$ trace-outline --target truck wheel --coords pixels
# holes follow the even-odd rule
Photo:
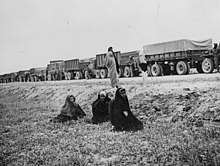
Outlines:
[[[124,76],[126,77],[130,77],[131,74],[130,69],[127,65],[124,69]]]
[[[160,68],[161,74],[159,75],[163,75],[163,70],[164,72],[163,67],[161,64],[158,64]]]
[[[188,62],[186,61],[183,62],[185,63],[187,67],[187,71],[186,74],[189,74],[190,70],[190,66]]]
[[[101,69],[100,74],[101,78],[103,79],[107,77],[107,70],[105,69]]]
[[[95,75],[96,73],[96,78],[99,79],[100,77],[100,70],[96,70]]]
[[[75,78],[78,80],[82,78],[82,73],[78,71],[77,70]]]
[[[212,60],[208,58],[207,58],[203,60],[202,65],[202,71],[205,73],[212,73],[214,68],[214,64]]]
[[[154,63],[151,67],[151,72],[153,76],[160,76],[161,74],[161,70],[159,65],[155,64]]]
[[[119,69],[119,73],[118,77],[120,78],[123,77],[123,68],[121,66]]]
[[[179,61],[176,66],[176,70],[179,75],[185,75],[186,74],[188,69],[187,70],[187,66],[185,62],[183,61]]]
[[[88,71],[84,71],[86,72],[84,74],[86,79],[90,79],[90,75]]]
[[[197,70],[198,73],[204,73],[202,69],[202,67],[201,63],[197,63],[195,66]]]

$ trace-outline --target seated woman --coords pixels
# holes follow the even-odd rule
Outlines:
[[[99,123],[105,122],[109,120],[108,111],[108,107],[110,100],[110,99],[106,93],[107,92],[102,91],[98,94],[98,98],[93,102],[92,107],[92,112],[93,116],[92,119],[92,123],[96,124]]]
[[[143,129],[143,125],[131,112],[128,100],[125,89],[123,88],[118,88],[116,92],[115,99],[111,100],[110,104],[109,105],[109,110],[110,120],[115,129],[112,130],[119,131],[134,131],[138,130]]]
[[[56,117],[51,120],[53,122],[64,122],[72,120],[78,120],[76,119],[81,118],[86,115],[85,113],[79,105],[75,101],[75,97],[72,95],[68,95],[66,98],[65,104],[64,105],[61,110],[61,113]]]

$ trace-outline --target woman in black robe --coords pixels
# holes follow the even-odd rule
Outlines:
[[[114,128],[113,130],[118,131],[134,131],[143,129],[143,125],[131,112],[128,100],[125,89],[123,88],[118,88],[116,92],[115,99],[111,100],[111,101],[109,105],[109,112],[111,124],[115,127]]]
[[[105,122],[109,120],[108,110],[108,106],[110,101],[110,99],[106,93],[107,92],[102,91],[98,94],[98,98],[93,102],[92,107],[92,113],[93,115],[92,119],[92,123],[95,124]]]
[[[53,122],[63,122],[61,123],[72,120],[77,120],[79,118],[83,118],[81,117],[86,116],[85,112],[82,109],[75,101],[75,97],[72,95],[68,95],[66,98],[65,104],[63,106],[61,110],[61,113],[56,117],[51,120]]]

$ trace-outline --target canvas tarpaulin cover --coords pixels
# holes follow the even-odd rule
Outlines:
[[[191,50],[207,50],[212,48],[212,39],[202,40],[198,41],[185,39],[181,39],[183,40],[179,40],[173,41],[160,43],[156,44],[148,45],[143,46],[143,50],[145,55],[161,54],[166,53],[173,52],[177,52]]]

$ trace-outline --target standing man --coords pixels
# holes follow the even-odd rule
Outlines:
[[[214,57],[215,68],[217,69],[217,72],[219,72],[219,60],[220,48],[219,48],[217,43],[214,43],[214,46],[212,50],[210,51],[213,53]]]
[[[219,72],[220,73],[219,69],[219,65],[220,53],[220,42],[217,48],[217,54],[216,54],[214,59],[215,61],[215,65],[218,73]]]
[[[119,65],[116,57],[113,51],[113,49],[114,48],[110,47],[109,46],[108,51],[105,58],[105,65],[108,69],[108,71],[110,74],[111,87],[114,88],[114,87],[118,88],[118,79],[119,69]]]

